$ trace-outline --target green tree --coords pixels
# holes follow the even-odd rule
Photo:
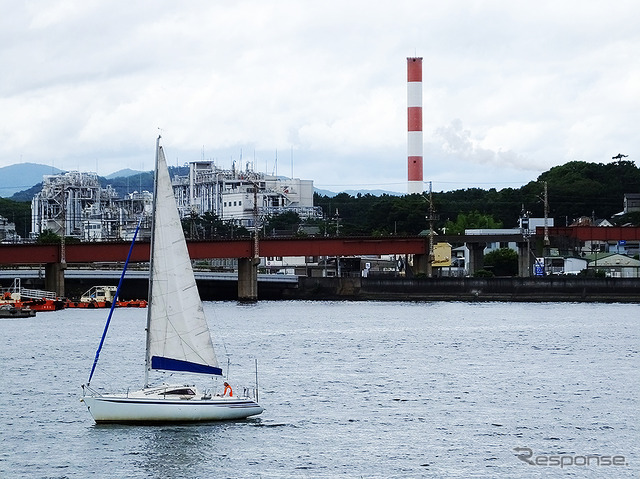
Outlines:
[[[509,248],[501,248],[487,253],[484,257],[484,264],[486,269],[491,269],[495,276],[517,276],[518,272],[518,257],[517,252]]]
[[[464,213],[459,213],[455,221],[446,220],[444,227],[446,234],[464,234],[465,229],[493,229],[502,228],[502,222],[494,220],[493,215],[483,214],[476,210],[466,214]]]
[[[16,233],[23,238],[28,238],[30,232],[31,222],[31,203],[23,201],[16,201],[4,198],[0,198],[0,215],[6,218],[10,222],[15,223]]]
[[[283,213],[270,216],[267,218],[264,227],[267,236],[273,234],[274,231],[289,231],[293,234],[295,234],[301,221],[299,215],[291,210]]]
[[[36,237],[36,243],[40,244],[44,244],[61,243],[61,236],[55,233],[49,229],[45,229]]]
[[[193,214],[187,217],[182,219],[182,226],[186,239],[197,239],[238,238],[251,236],[251,234],[245,227],[236,225],[230,220],[224,221],[214,214],[207,212],[202,215]]]
[[[341,236],[363,236],[375,234],[382,235],[394,234],[401,235],[416,235],[427,227],[426,217],[428,208],[428,203],[424,196],[416,194],[403,196],[384,195],[378,196],[367,194],[354,197],[346,193],[342,193],[333,197],[314,195],[314,204],[322,208],[329,230],[335,232],[336,225],[339,220]]]
[[[608,163],[592,163],[580,161],[573,161],[563,165],[554,167],[539,176],[538,182],[547,181],[549,201],[552,211],[552,216],[563,218],[570,222],[581,216],[608,218],[622,210],[624,194],[640,191],[640,169],[636,167],[633,161],[619,161]]]

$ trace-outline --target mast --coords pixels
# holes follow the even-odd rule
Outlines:
[[[156,212],[158,192],[158,179],[159,143],[161,136],[159,135],[156,142],[156,149],[154,175],[154,188],[152,208],[151,240],[150,247],[149,275],[148,282],[148,302],[147,313],[146,336],[145,365],[144,388],[148,387],[149,383],[149,372],[151,367],[150,348],[150,325],[152,310],[152,306],[151,302],[152,296],[153,280],[152,278],[155,241],[155,234]]]

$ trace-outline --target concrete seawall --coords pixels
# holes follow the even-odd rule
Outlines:
[[[412,279],[398,278],[316,278],[273,275],[258,278],[258,300],[366,300],[389,301],[517,301],[550,302],[568,301],[581,302],[617,302],[640,303],[640,278],[586,278],[565,276],[559,277],[529,278],[431,278]],[[236,300],[238,296],[237,275],[205,275],[196,277],[202,300]],[[95,285],[118,285],[118,274],[114,273],[107,276],[88,272],[83,277],[66,277],[65,287],[70,297],[77,296]],[[124,280],[121,298],[126,299],[146,299],[148,283],[144,274],[134,275]],[[26,274],[22,282],[23,287],[43,289],[44,281],[35,274]],[[0,285],[7,287],[11,284],[13,275],[0,279]]]
[[[299,278],[299,288],[284,291],[284,298],[297,299],[391,300],[418,301],[517,301],[554,302],[565,301],[588,302],[640,302],[640,278],[603,278],[547,277],[545,278],[441,278],[419,279],[333,278]]]

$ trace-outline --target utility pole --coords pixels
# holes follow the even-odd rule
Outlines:
[[[339,211],[337,207],[336,209],[336,213],[334,218],[336,221],[336,237],[340,236],[339,235],[340,219]],[[341,277],[340,258],[339,256],[336,256],[336,276]]]
[[[520,224],[521,230],[523,237],[526,241],[526,265],[527,271],[526,276],[531,275],[531,254],[530,241],[532,233],[531,233],[529,220],[530,214],[527,210],[526,211],[523,203],[520,216]],[[545,255],[543,252],[543,258]]]
[[[61,226],[61,256],[60,260],[62,269],[66,269],[66,250],[65,246],[66,226],[66,220],[67,222],[66,213],[66,188],[64,183],[63,183],[61,195],[61,215],[62,219]]]
[[[258,216],[258,207],[257,203],[258,199],[257,190],[258,190],[258,186],[257,182],[253,182],[254,198],[253,210],[254,230],[254,250],[253,254],[254,258],[253,262],[256,268],[260,261],[259,258],[259,239]]]
[[[429,217],[428,217],[430,229],[429,240],[429,261],[431,264],[434,260],[434,243],[433,245],[434,239],[434,210],[432,192],[432,181],[429,181]]]
[[[544,181],[544,246],[546,251],[550,244],[548,232],[548,192],[547,181]]]
[[[434,247],[434,222],[439,218],[436,214],[433,202],[432,187],[432,181],[429,181],[429,195],[428,199],[429,205],[429,213],[426,219],[429,223],[429,242],[428,271],[428,277],[432,277],[432,265],[435,260]]]

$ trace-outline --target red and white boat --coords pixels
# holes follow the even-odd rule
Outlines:
[[[94,286],[84,293],[79,300],[67,300],[65,304],[67,308],[110,308],[115,300],[117,307],[130,307],[143,308],[147,306],[147,300],[120,300],[116,298],[117,290],[117,286]]]
[[[12,305],[16,308],[28,308],[34,311],[55,311],[64,309],[65,305],[65,300],[57,297],[55,293],[50,291],[22,288],[20,278],[16,278],[10,288],[3,290],[0,294],[0,304],[8,304]]]

